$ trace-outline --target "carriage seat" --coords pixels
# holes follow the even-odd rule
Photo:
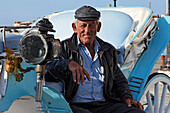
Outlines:
[[[100,10],[101,14],[101,16],[100,20],[102,24],[100,32],[98,32],[97,36],[98,36],[105,41],[111,43],[119,52],[118,61],[119,63],[123,63],[123,57],[125,40],[126,40],[130,32],[133,31],[134,27],[134,23],[132,18],[127,14],[122,12],[110,10]],[[58,39],[63,40],[72,36],[73,32],[72,28],[72,24],[74,21],[74,11],[66,11],[64,12],[60,12],[49,15],[49,19],[52,23],[56,32],[55,34],[54,32],[54,37]]]
[[[101,16],[100,20],[102,24],[100,32],[96,35],[105,41],[112,44],[117,50],[119,54],[118,55],[118,63],[119,63],[123,64],[124,60],[124,45],[127,38],[130,32],[133,31],[134,27],[134,22],[132,18],[129,15],[122,12],[110,10],[100,10],[102,16]],[[49,19],[51,23],[52,21],[53,26],[56,31],[56,33],[54,33],[54,37],[57,39],[63,40],[72,36],[73,32],[72,28],[72,24],[74,21],[74,11],[68,11],[70,12],[64,11],[66,12],[53,13],[55,14],[49,15]],[[63,85],[59,82],[60,83],[47,82],[46,80],[46,86],[48,86],[56,89],[61,92],[62,92],[62,89]]]

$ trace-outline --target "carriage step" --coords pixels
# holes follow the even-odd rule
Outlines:
[[[142,85],[144,81],[144,79],[137,77],[131,77],[129,80],[129,87],[132,92],[135,92],[140,93],[140,90]]]

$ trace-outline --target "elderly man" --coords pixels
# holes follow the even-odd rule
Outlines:
[[[140,103],[133,99],[132,95],[129,89],[127,81],[123,74],[117,65],[116,53],[116,49],[112,45],[104,41],[95,35],[100,31],[101,24],[99,21],[100,16],[100,12],[94,8],[90,6],[84,6],[75,11],[75,17],[76,21],[72,25],[74,33],[71,38],[67,39],[61,43],[62,45],[62,51],[60,57],[47,64],[46,81],[61,81],[64,87],[63,94],[65,98],[72,108],[73,112],[78,113],[143,113],[143,107]]]

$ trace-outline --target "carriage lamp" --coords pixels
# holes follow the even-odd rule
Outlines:
[[[54,35],[50,34],[48,34],[48,31],[55,32],[52,28],[52,26],[51,22],[47,19],[42,19],[36,24],[36,28],[38,28],[38,32],[30,32],[25,35],[20,41],[19,47],[19,51],[22,58],[25,62],[35,65],[40,64],[45,64],[48,60],[53,58],[57,56],[58,56],[60,49],[60,41],[58,39],[54,39]]]
[[[40,102],[42,99],[42,94],[43,80],[43,76],[45,72],[45,63],[49,60],[53,59],[53,58],[58,56],[60,52],[60,41],[56,39],[54,39],[54,35],[48,34],[48,31],[55,32],[52,28],[53,28],[52,23],[47,19],[43,18],[43,19],[39,21],[36,25],[36,29],[38,29],[38,32],[30,32],[25,35],[20,41],[19,48],[20,55],[23,60],[28,63],[35,65],[37,65],[36,70],[37,76],[36,93],[36,101]]]
[[[47,43],[44,36],[42,34],[35,32],[34,33],[30,33],[23,37],[20,41],[20,49],[19,47],[20,54],[23,60],[28,63],[32,64],[36,65],[34,64],[38,64],[42,63],[45,59],[47,55],[48,47]]]

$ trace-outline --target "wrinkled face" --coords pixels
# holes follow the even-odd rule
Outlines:
[[[93,42],[95,38],[97,33],[100,29],[101,24],[99,23],[96,22],[98,21],[85,21],[77,20],[77,26],[74,24],[72,24],[73,29],[75,33],[77,33],[80,40],[82,44],[86,45],[93,44]]]

